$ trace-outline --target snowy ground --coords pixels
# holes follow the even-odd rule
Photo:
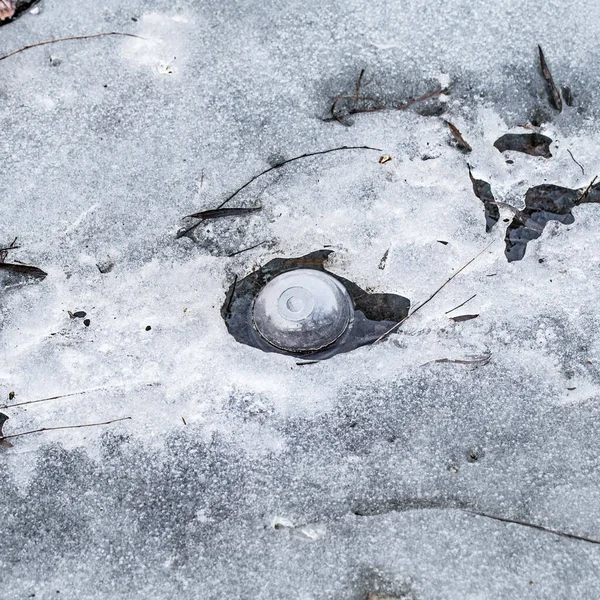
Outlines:
[[[599,205],[576,207],[574,225],[550,224],[521,261],[508,264],[502,250],[507,209],[493,232],[486,235],[482,203],[473,194],[467,168],[491,183],[497,199],[519,207],[527,188],[547,182],[582,189],[600,170],[598,3],[594,0],[416,1],[387,3],[182,0],[42,0],[39,11],[0,28],[0,54],[43,39],[122,30],[146,38],[106,37],[37,47],[0,62],[1,165],[0,248],[19,238],[9,257],[47,270],[44,281],[5,289],[0,293],[0,396],[10,404],[101,387],[87,394],[9,409],[4,433],[132,417],[110,426],[47,432],[13,439],[13,448],[2,448],[0,574],[1,598],[133,599],[208,598],[365,600],[370,592],[417,600],[600,598],[600,545],[478,516],[474,511],[600,540],[600,474]],[[330,245],[336,251],[327,268],[373,291],[399,293],[418,303],[494,239],[496,243],[388,341],[311,365],[243,346],[229,336],[219,311],[231,281],[275,257],[298,256]],[[324,120],[335,96],[351,91],[362,68],[370,91],[400,101],[450,83],[445,113],[474,148],[467,156],[454,147],[442,117],[418,115],[418,110],[355,115],[351,127]],[[175,238],[186,214],[213,207],[273,161],[344,145],[370,145],[383,151],[344,151],[299,161],[261,178],[236,198],[235,206],[263,205],[262,212],[200,226],[196,241]],[[550,117],[540,131],[553,139],[551,159],[500,153],[491,145],[501,134],[519,130],[540,106]],[[556,80],[572,88],[576,101],[560,115],[550,107],[537,62],[537,44],[542,44]],[[488,353],[493,357],[486,366],[426,362],[444,358],[461,359]],[[456,324],[443,313],[477,294],[458,314],[479,313],[479,318]],[[229,259],[229,254],[264,241],[264,245]],[[86,311],[90,327],[67,312]]]

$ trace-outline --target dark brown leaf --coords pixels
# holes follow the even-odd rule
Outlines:
[[[480,315],[478,314],[464,314],[466,315],[461,315],[453,317],[450,317],[452,321],[457,322],[462,322],[471,320],[476,318]]]
[[[36,267],[28,265],[17,264],[7,263],[0,263],[0,270],[8,271],[9,272],[23,274],[42,279],[46,277],[47,273],[40,269]]]
[[[466,152],[471,152],[472,148],[468,142],[464,138],[458,128],[448,121],[446,119],[445,122],[448,126],[452,135],[456,139],[457,147]]]
[[[380,262],[379,267],[380,270],[384,270],[386,265],[390,249],[388,248],[385,252]]]
[[[562,99],[559,90],[555,84],[541,47],[538,44],[539,55],[542,74],[547,83],[550,97],[551,103],[559,112],[562,112]]]
[[[570,107],[573,106],[573,96],[570,87],[566,86],[562,86],[561,89],[562,92],[562,96],[566,105]]]
[[[527,190],[525,197],[525,208],[516,213],[506,231],[505,240],[506,247],[505,254],[509,262],[520,260],[524,257],[527,244],[531,241],[539,238],[548,222],[552,220],[568,225],[576,221],[571,209],[581,204],[592,203],[600,203],[600,184],[594,185],[595,177],[585,190],[572,189],[550,184],[535,186]]]
[[[500,213],[494,197],[489,183],[484,180],[475,179],[472,174],[470,166],[469,168],[469,174],[475,195],[482,201],[484,205],[486,225],[486,232],[490,232],[499,219]]]
[[[548,137],[538,133],[528,133],[526,134],[506,134],[502,136],[494,142],[494,146],[501,152],[510,151],[514,151],[524,153],[533,156],[538,156],[546,158],[551,158],[550,145],[553,140]]]
[[[204,220],[243,215],[255,212],[262,210],[262,206],[254,207],[245,208],[241,207],[237,208],[221,208],[203,211],[186,216],[189,218],[195,218]]]

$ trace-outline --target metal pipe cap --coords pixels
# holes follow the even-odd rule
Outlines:
[[[260,291],[255,300],[253,310],[253,323],[260,336],[274,347],[291,352],[313,352],[331,345],[346,331],[354,315],[353,303],[346,289],[337,279],[326,273],[311,269],[298,269],[281,274],[274,278]]]

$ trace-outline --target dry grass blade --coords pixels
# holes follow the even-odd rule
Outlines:
[[[543,76],[547,83],[550,93],[551,104],[560,112],[562,112],[562,99],[559,91],[554,81],[550,70],[547,63],[542,49],[540,45],[538,45],[540,63]]]
[[[483,517],[505,523],[518,525],[527,527],[555,535],[571,539],[588,542],[593,544],[600,545],[600,540],[577,535],[531,523],[518,520],[501,517],[481,512],[464,509],[460,509],[464,512],[473,515]]]
[[[91,34],[87,35],[71,36],[46,40],[27,45],[4,55],[0,56],[0,62],[10,57],[29,49],[45,45],[61,42],[75,40],[89,39],[107,36],[122,36],[131,37],[139,39],[146,39],[134,34],[122,32],[102,32],[104,33]]]
[[[250,247],[244,248],[228,255],[228,257],[234,257],[245,252],[252,250],[261,246],[267,243],[267,241],[266,240],[261,242]]]
[[[579,166],[581,170],[583,175],[585,175],[585,171],[583,166],[576,160],[572,153],[570,149],[567,149],[567,151],[571,157],[574,162]]]
[[[472,148],[468,142],[464,138],[462,134],[458,128],[449,121],[445,120],[446,125],[447,124],[452,135],[455,139],[458,147],[466,152],[471,152]]]
[[[451,312],[460,308],[469,302],[477,296],[477,294],[473,294],[473,295],[462,303],[452,309],[449,310],[445,312],[445,314],[449,314]]]
[[[14,438],[41,432],[70,429],[93,427],[106,425],[126,420],[131,420],[133,417],[123,417],[121,418],[114,419],[107,421],[94,423],[65,426],[51,427],[45,427],[33,430],[7,435],[0,437],[0,442],[1,442],[10,438]]]

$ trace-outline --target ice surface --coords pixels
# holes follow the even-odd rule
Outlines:
[[[468,172],[491,183],[496,199],[521,208],[526,189],[545,183],[584,188],[599,171],[597,33],[600,5],[593,0],[413,1],[403,3],[143,0],[41,0],[39,14],[27,14],[0,29],[2,52],[54,37],[113,31],[134,32],[144,40],[116,36],[42,46],[0,61],[2,140],[0,248],[19,237],[10,257],[48,271],[45,281],[4,290],[0,298],[0,394],[17,402],[85,390],[87,394],[9,409],[4,433],[133,417],[106,427],[53,431],[17,438],[2,453],[0,572],[3,598],[260,598],[362,600],[371,592],[421,599],[599,598],[599,546],[473,515],[463,509],[525,521],[600,540],[598,261],[600,205],[578,206],[573,225],[549,224],[520,262],[507,263],[503,250],[506,208],[492,233],[486,234],[482,202],[474,196]],[[327,268],[371,291],[397,293],[418,303],[494,239],[496,243],[387,342],[305,366],[234,342],[218,312],[231,281],[275,257],[298,256],[330,245],[335,252]],[[474,149],[468,156],[456,150],[444,120],[407,111],[354,115],[351,127],[324,120],[334,97],[352,91],[363,67],[366,91],[395,103],[450,84],[443,117],[455,124]],[[370,145],[382,151],[343,151],[292,163],[256,181],[229,206],[264,206],[261,212],[199,226],[196,241],[175,238],[186,214],[215,207],[251,177],[280,159],[345,145]],[[492,143],[503,134],[518,132],[542,107],[549,119],[539,131],[553,140],[550,159],[498,152]],[[575,105],[559,115],[550,107],[537,62],[537,43],[541,44],[556,81],[573,89]],[[492,361],[480,367],[429,361],[480,356],[491,351]],[[444,313],[476,293],[476,297],[453,314],[480,313],[475,320],[455,324]],[[67,315],[85,310],[91,325]],[[227,255],[264,241],[264,245],[231,258]],[[385,269],[377,268],[389,248]]]

